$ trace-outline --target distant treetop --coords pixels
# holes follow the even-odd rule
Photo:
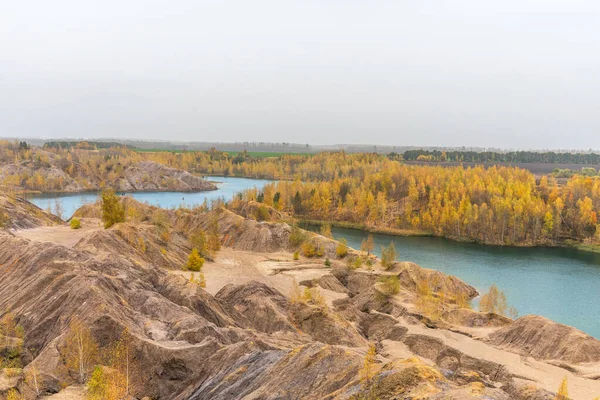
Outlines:
[[[557,164],[561,163],[582,164],[600,164],[600,154],[594,153],[545,152],[526,151],[504,152],[492,152],[488,151],[484,152],[468,151],[410,150],[403,153],[403,159],[408,161],[457,162],[482,162],[505,163],[536,163]]]
[[[49,141],[44,143],[44,148],[52,148],[59,149],[57,148],[67,149],[76,148],[84,150],[90,150],[103,149],[115,147],[123,147],[133,149],[133,146],[125,145],[121,143],[115,142],[91,141]]]

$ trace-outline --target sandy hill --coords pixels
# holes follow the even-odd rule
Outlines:
[[[572,398],[589,400],[600,394],[600,382],[591,378],[598,369],[597,340],[588,337],[582,339],[575,329],[527,316],[514,322],[506,318],[458,308],[451,302],[444,304],[439,318],[432,318],[418,307],[418,285],[425,280],[434,282],[433,292],[461,293],[472,298],[478,292],[458,279],[402,261],[386,272],[376,264],[371,268],[349,268],[344,260],[334,259],[336,242],[312,233],[306,236],[324,248],[323,258],[292,259],[289,225],[249,220],[224,209],[205,213],[189,210],[164,211],[124,198],[131,220],[105,230],[100,226],[98,205],[86,206],[77,212],[84,220],[81,234],[57,220],[36,217],[27,230],[0,230],[0,309],[13,314],[25,335],[2,340],[2,355],[22,342],[20,360],[23,369],[3,370],[0,376],[0,400],[13,388],[30,400],[36,396],[31,374],[34,367],[40,394],[83,396],[76,377],[64,364],[69,324],[76,318],[89,328],[102,353],[127,331],[131,335],[135,372],[131,377],[136,396],[160,399],[503,399],[552,399],[563,377],[568,375]],[[224,248],[202,269],[207,282],[205,289],[190,281],[190,273],[179,269],[190,251],[189,233],[212,224],[217,220]],[[369,365],[370,380],[364,380],[365,356],[370,342],[378,352]],[[8,218],[34,211],[27,203],[14,202]],[[400,287],[397,294],[386,294],[385,277],[397,277]],[[311,292],[309,297],[294,295],[294,282],[300,283],[299,291]],[[334,265],[325,267],[322,259],[329,253]],[[160,231],[169,226],[169,241]],[[68,240],[62,231],[74,234],[75,240]]]

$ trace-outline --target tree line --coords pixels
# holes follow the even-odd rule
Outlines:
[[[510,163],[538,163],[555,164],[559,163],[570,164],[600,164],[600,154],[589,152],[591,153],[551,152],[520,151],[508,152],[496,152],[488,151],[484,152],[468,151],[454,151],[424,150],[409,150],[403,153],[403,159],[411,161],[460,162]]]

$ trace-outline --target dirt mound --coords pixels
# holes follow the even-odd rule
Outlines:
[[[309,280],[301,281],[299,285],[305,286],[310,288],[314,287],[319,286],[324,289],[329,290],[334,292],[348,294],[349,292],[347,288],[334,276],[330,274],[325,274],[325,275]]]
[[[161,267],[180,270],[186,263],[191,247],[188,239],[182,232],[173,230],[165,230],[151,224],[120,223],[109,229],[95,231],[78,242],[75,247],[79,249],[94,252],[100,251],[109,253],[113,252],[127,257],[131,259]]]
[[[216,190],[217,186],[213,183],[205,180],[199,176],[193,175],[186,171],[175,169],[159,163],[146,161],[134,165],[110,172],[116,176],[110,179],[109,185],[120,191],[197,191]],[[77,163],[70,164],[74,169],[72,173],[68,174],[56,164],[52,153],[45,152],[45,156],[49,158],[47,165],[39,165],[35,162],[28,161],[17,164],[11,164],[0,166],[0,181],[10,178],[21,177],[15,182],[16,186],[29,189],[34,189],[27,178],[35,175],[40,177],[45,184],[44,191],[49,192],[80,192],[86,190],[100,190],[106,185],[107,181],[101,174],[90,174],[89,170],[85,170]]]
[[[454,309],[446,312],[443,316],[443,320],[451,324],[472,327],[501,327],[511,323],[512,319],[493,313],[482,313],[474,311],[470,309]]]
[[[435,292],[442,291],[446,293],[457,293],[461,292],[466,294],[470,298],[475,298],[478,294],[476,289],[457,278],[453,276],[437,271],[423,268],[416,264],[411,262],[398,262],[394,267],[393,272],[398,274],[402,286],[416,292],[417,283],[421,281],[427,281],[431,285],[431,289]]]
[[[176,169],[157,163],[148,161],[144,161],[125,170],[122,177],[118,181],[117,187],[119,191],[159,191],[163,190],[186,191],[201,191],[216,190],[217,186],[201,177],[193,175],[186,171]]]
[[[21,198],[4,196],[0,196],[0,229],[28,229],[43,226],[50,226],[60,224],[64,222],[58,217],[43,210],[31,203]]]
[[[475,372],[477,377],[480,382],[488,384],[492,382],[508,382],[511,376],[503,365],[494,362],[476,359],[465,354],[460,351],[448,346],[440,339],[428,336],[415,334],[411,334],[405,336],[402,340],[408,347],[413,352],[417,355],[427,358],[435,362],[436,365],[445,370],[450,371],[454,374],[473,375],[471,372]]]
[[[52,392],[63,382],[69,382],[73,379],[64,374],[60,354],[55,349],[60,349],[69,322],[76,314],[89,326],[101,346],[106,346],[126,328],[135,338],[136,355],[148,370],[142,379],[147,395],[166,397],[194,382],[193,373],[172,383],[168,372],[180,367],[169,365],[169,359],[180,359],[190,372],[199,367],[200,360],[220,347],[245,337],[238,332],[233,320],[225,315],[215,318],[218,302],[206,294],[211,301],[196,307],[186,307],[184,300],[189,304],[198,305],[200,299],[180,294],[179,302],[168,299],[169,292],[196,293],[201,289],[182,278],[174,279],[159,269],[130,261],[119,255],[93,255],[88,252],[47,243],[31,242],[0,231],[0,309],[9,310],[18,316],[18,322],[26,332],[24,348],[35,349],[33,355],[45,378],[43,390]],[[211,312],[203,314],[199,309],[207,309]],[[234,325],[225,328],[228,322]],[[165,341],[172,343],[165,347]]]
[[[255,220],[260,221],[277,221],[283,219],[284,217],[283,213],[268,205],[254,201],[247,201],[249,202],[244,202],[239,205],[239,208],[232,209],[235,213],[246,218]]]
[[[0,181],[4,180],[8,177],[19,177],[18,186],[31,189],[31,186],[26,184],[27,178],[37,175],[42,178],[42,181],[47,183],[46,191],[76,192],[86,190],[83,186],[61,169],[54,165],[38,166],[31,162],[22,162],[18,164],[10,164],[0,167]]]
[[[312,399],[333,398],[332,394],[348,385],[357,384],[358,371],[362,362],[362,355],[347,349],[321,344],[310,344],[297,347],[289,351],[270,349],[261,349],[257,345],[223,349],[208,360],[207,364],[215,363],[223,368],[212,367],[219,373],[210,376],[204,380],[200,387],[189,396],[190,400],[266,399]]]
[[[572,327],[560,324],[540,316],[528,315],[518,319],[513,323],[490,334],[487,340],[495,346],[525,355],[544,360],[557,360],[571,363],[600,362],[600,341]]]
[[[295,332],[296,330],[293,325],[289,322],[288,317],[290,304],[288,298],[284,296],[276,290],[262,283],[253,281],[242,285],[237,285],[229,284],[224,287],[216,294],[216,298],[220,300],[230,308],[234,309],[239,314],[238,322],[245,327],[251,327],[259,331],[267,333],[271,333],[279,331],[288,331]]]
[[[353,347],[364,346],[366,342],[353,325],[346,321],[335,313],[325,307],[308,305],[301,303],[292,305],[290,319],[294,325],[301,331],[308,334],[315,340],[323,343],[341,345]]]

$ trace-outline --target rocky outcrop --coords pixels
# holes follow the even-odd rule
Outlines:
[[[60,218],[43,210],[31,203],[19,197],[0,196],[0,229],[27,229],[42,226],[50,226],[59,224],[63,222]]]
[[[189,396],[189,400],[270,399],[312,399],[333,398],[332,394],[349,385],[356,384],[359,369],[362,362],[361,354],[347,349],[321,344],[308,344],[286,351],[271,349],[261,349],[255,345],[250,348],[247,344],[242,348],[231,347],[222,350],[206,361],[208,365],[215,364],[222,368],[215,366],[210,369],[218,372],[206,378],[196,390]],[[181,395],[178,399],[188,399]]]
[[[528,315],[518,319],[513,323],[498,330],[489,335],[487,341],[495,346],[525,355],[544,360],[555,360],[573,363],[600,362],[600,341],[572,327],[560,324],[540,316]]]
[[[136,166],[129,167],[123,172],[123,176],[118,180],[117,187],[119,191],[161,191],[165,190],[176,191],[198,191],[217,190],[216,185],[198,176],[193,175],[186,171],[176,169],[158,163],[147,161],[138,163]]]
[[[501,327],[509,324],[513,321],[507,317],[493,313],[484,313],[462,308],[463,309],[452,309],[443,314],[443,320],[451,324],[469,327]]]
[[[292,305],[290,318],[294,325],[301,331],[308,334],[314,339],[323,343],[340,345],[354,347],[366,345],[365,339],[358,333],[354,326],[336,315],[325,307],[313,306],[301,303]]]
[[[435,364],[445,370],[450,371],[454,374],[469,374],[470,370],[476,372],[476,376],[477,380],[488,385],[492,382],[508,382],[511,375],[503,365],[494,362],[476,359],[465,354],[460,351],[448,346],[440,339],[424,335],[412,334],[405,336],[402,340],[412,352],[419,356],[427,358],[435,362]]]
[[[262,283],[253,281],[246,284],[240,285],[229,284],[224,287],[216,294],[216,298],[220,300],[230,309],[236,310],[237,320],[241,325],[255,329],[261,332],[270,333],[281,331],[286,331],[295,332],[296,328],[292,325],[288,319],[290,304],[288,298],[284,296],[276,290]]]
[[[127,330],[132,337],[132,351],[141,372],[135,376],[136,395],[162,399],[356,399],[367,398],[392,399],[428,398],[433,399],[545,399],[549,393],[520,384],[521,364],[516,372],[502,365],[503,360],[514,360],[516,356],[477,342],[478,352],[469,350],[470,336],[440,330],[464,325],[480,333],[498,329],[486,339],[491,345],[545,359],[571,363],[597,361],[598,342],[578,331],[538,317],[524,317],[514,322],[504,317],[448,307],[435,331],[422,325],[413,306],[416,284],[423,279],[433,283],[434,289],[474,296],[475,290],[457,279],[410,263],[397,263],[393,271],[354,270],[335,262],[333,269],[303,265],[246,283],[225,285],[214,296],[172,269],[180,267],[190,250],[189,234],[200,227],[207,229],[217,220],[222,241],[234,249],[263,252],[289,250],[290,227],[285,224],[251,221],[223,209],[207,213],[190,210],[162,211],[127,198],[121,200],[135,218],[107,229],[91,230],[70,248],[52,243],[34,242],[0,230],[0,318],[6,310],[13,312],[24,331],[22,362],[26,367],[9,381],[0,375],[1,387],[13,387],[23,394],[33,394],[30,382],[24,378],[35,361],[42,395],[52,394],[75,382],[64,366],[64,345],[69,323],[76,317],[89,327],[102,352],[108,348]],[[323,288],[325,297],[291,299],[266,283],[271,279],[282,289],[286,274],[299,273],[305,286]],[[374,343],[379,353],[369,366],[373,376],[369,386],[361,382],[359,372],[365,365],[365,352],[369,343]],[[382,294],[380,275],[395,274],[401,282],[399,295]],[[81,208],[79,216],[99,217],[98,204]],[[481,357],[481,345],[510,357]],[[328,247],[336,242],[315,234],[310,237]],[[166,241],[163,228],[168,227],[169,236]],[[311,268],[310,275],[302,268]]]
[[[10,182],[10,185],[31,190],[41,190],[45,192],[75,192],[99,190],[107,184],[106,178],[91,175],[79,165],[69,163],[60,167],[53,164],[54,160],[50,157],[46,163],[24,162],[17,164],[8,164],[0,167],[0,182]],[[198,191],[217,190],[217,185],[191,173],[151,161],[144,161],[137,164],[128,166],[121,166],[111,171],[113,176],[108,184],[117,190],[122,191]],[[67,173],[67,167],[71,167],[71,172]]]
[[[442,273],[443,272],[422,268],[413,262],[398,262],[393,268],[393,272],[398,274],[401,285],[409,290],[416,291],[417,284],[421,281],[427,281],[430,285],[432,290],[435,292],[443,291],[445,293],[462,293],[466,294],[468,298],[475,298],[478,294],[477,290],[456,277]]]
[[[246,218],[261,221],[275,221],[283,219],[284,217],[283,213],[268,205],[254,201],[242,202],[239,207],[232,210],[237,214],[242,216]]]
[[[20,163],[18,164],[9,164],[0,167],[0,182],[12,178],[18,177],[18,186],[31,189],[33,185],[27,182],[35,176],[39,181],[44,182],[46,192],[77,192],[90,189],[85,187],[79,182],[70,176],[61,169],[53,165],[39,166],[35,166],[30,163]],[[39,185],[39,182],[34,185]]]

